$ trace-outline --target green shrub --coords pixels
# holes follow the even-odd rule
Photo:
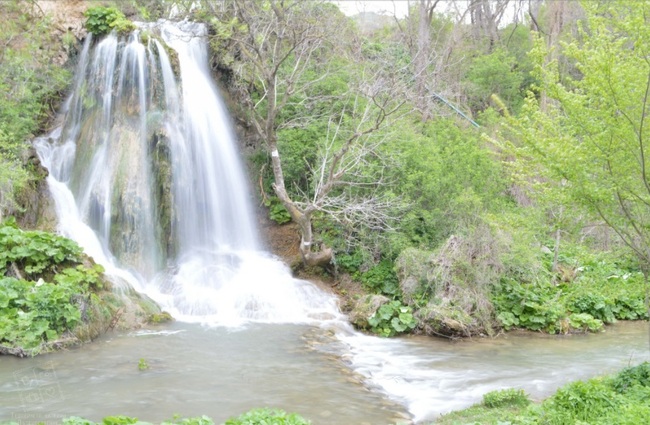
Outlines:
[[[106,7],[98,6],[94,7],[88,8],[84,14],[87,18],[85,24],[88,31],[97,36],[106,34],[113,30],[117,31],[119,33],[129,33],[135,29],[135,25],[129,20],[125,16],[121,11],[114,7]]]
[[[507,330],[513,328],[523,328],[538,331],[542,330],[551,333],[558,333],[561,329],[560,321],[565,315],[565,309],[558,299],[559,293],[549,284],[522,284],[505,278],[500,285],[496,286],[492,299],[497,311],[497,318]]]
[[[280,409],[259,408],[261,409],[253,409],[235,418],[228,419],[225,423],[225,425],[308,425],[311,423],[296,413],[288,413]]]
[[[637,385],[646,387],[650,387],[650,363],[645,362],[640,365],[623,369],[612,381],[612,386],[616,392],[623,394],[627,392],[632,388]]]
[[[119,415],[117,416],[111,416],[103,418],[102,423],[104,425],[131,425],[135,424],[139,422],[137,418],[128,417],[126,416]]]
[[[65,331],[73,329],[81,321],[81,313],[77,305],[73,304],[73,296],[79,293],[79,288],[69,284],[57,285],[41,281],[37,282],[30,282],[9,277],[0,278],[0,344],[11,347],[19,347],[37,353],[42,344],[57,340]]]
[[[387,260],[383,260],[375,266],[371,268],[366,272],[361,274],[361,280],[364,286],[369,290],[378,293],[393,296],[398,295],[400,291],[398,279],[394,269],[393,263]]]
[[[99,264],[88,267],[81,264],[83,255],[80,247],[72,240],[50,233],[38,231],[23,231],[16,226],[14,221],[3,223],[0,229],[0,344],[14,350],[21,355],[36,354],[52,342],[58,340],[82,322],[81,304],[87,306],[90,302],[90,292],[105,288],[102,277],[103,269]]]
[[[568,318],[571,328],[594,332],[601,330],[603,326],[603,322],[587,313],[572,313]]]
[[[0,228],[0,275],[5,275],[10,267],[16,267],[24,272],[25,277],[29,278],[43,274],[54,274],[60,266],[81,262],[82,250],[77,243],[69,239],[51,233],[38,231],[25,231],[18,228],[14,221],[7,221]]]
[[[337,254],[335,258],[336,264],[340,269],[341,271],[355,275],[359,273],[359,268],[363,265],[365,261],[363,252],[359,250],[355,250],[350,253],[345,252]]]
[[[269,217],[278,224],[282,224],[287,223],[291,221],[291,216],[278,197],[273,196],[268,198],[264,201],[264,205],[269,209]]]
[[[527,395],[525,394],[524,390],[520,389],[508,388],[510,389],[497,390],[486,393],[483,397],[483,405],[490,408],[496,408],[510,406],[524,407],[530,404],[531,402]]]
[[[576,421],[593,422],[602,417],[612,410],[618,409],[621,405],[621,401],[614,391],[612,391],[603,378],[596,378],[586,381],[578,381],[571,383],[560,389],[549,399],[544,402],[545,416],[554,424],[561,424],[576,423]]]
[[[381,336],[388,337],[414,329],[417,325],[417,321],[413,315],[412,307],[403,305],[400,301],[395,300],[383,305],[368,319],[368,323],[371,327],[372,332]]]
[[[642,297],[641,296],[621,295],[614,299],[614,304],[612,307],[612,312],[617,319],[626,320],[633,320],[648,319],[648,311]]]
[[[575,313],[585,313],[590,315],[594,318],[606,323],[612,323],[616,320],[612,308],[612,301],[597,293],[583,293],[575,296],[569,299],[567,307],[568,306],[569,310]]]

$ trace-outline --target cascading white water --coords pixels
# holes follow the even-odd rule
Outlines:
[[[292,278],[285,265],[261,250],[245,176],[228,114],[211,79],[207,65],[206,32],[204,25],[189,22],[175,23],[161,21],[155,24],[142,24],[147,31],[158,34],[174,55],[180,72],[178,82],[165,46],[152,37],[145,47],[136,31],[125,41],[112,33],[93,46],[89,37],[80,56],[75,87],[67,104],[62,128],[35,142],[43,163],[50,171],[50,188],[56,203],[61,232],[77,241],[108,270],[150,296],[178,319],[234,326],[250,321],[265,322],[304,323],[340,317],[335,299],[308,282]]]

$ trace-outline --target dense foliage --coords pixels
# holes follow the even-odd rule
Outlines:
[[[5,215],[20,213],[25,206],[21,195],[31,187],[40,177],[25,160],[29,139],[38,133],[46,119],[52,116],[57,102],[70,79],[70,73],[61,66],[53,66],[61,47],[58,40],[52,35],[49,18],[31,12],[31,7],[16,1],[2,1],[0,5],[0,13],[3,17],[3,28],[0,34],[0,221]]]
[[[49,233],[37,231],[24,231],[18,228],[14,222],[7,222],[0,227],[0,346],[6,352],[20,355],[33,354],[52,348],[52,344],[69,337],[74,337],[74,331],[90,313],[91,294],[105,286],[102,278],[103,268],[98,265],[85,265],[81,249],[74,241]]]
[[[89,32],[98,36],[106,34],[114,30],[119,33],[129,33],[135,29],[135,25],[129,20],[125,16],[122,12],[115,7],[107,7],[97,6],[87,9],[84,14],[87,19],[85,25]]]

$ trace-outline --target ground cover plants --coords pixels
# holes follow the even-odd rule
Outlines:
[[[445,415],[436,424],[507,425],[522,424],[529,425],[561,425],[570,424],[613,425],[633,425],[645,423],[650,415],[650,406],[647,402],[650,396],[650,363],[645,362],[638,365],[628,367],[613,375],[593,378],[586,381],[576,381],[563,386],[555,394],[538,404],[532,404],[522,390],[508,389],[490,392],[484,395],[483,402],[467,409]]]

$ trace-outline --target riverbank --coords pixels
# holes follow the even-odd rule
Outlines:
[[[615,374],[596,377],[585,381],[574,381],[562,387],[550,397],[539,403],[532,403],[523,390],[505,389],[484,394],[482,402],[466,409],[445,415],[434,423],[443,425],[477,424],[481,425],[498,424],[559,424],[588,423],[592,425],[635,425],[646,423],[650,417],[650,363],[646,362],[627,367]]]

